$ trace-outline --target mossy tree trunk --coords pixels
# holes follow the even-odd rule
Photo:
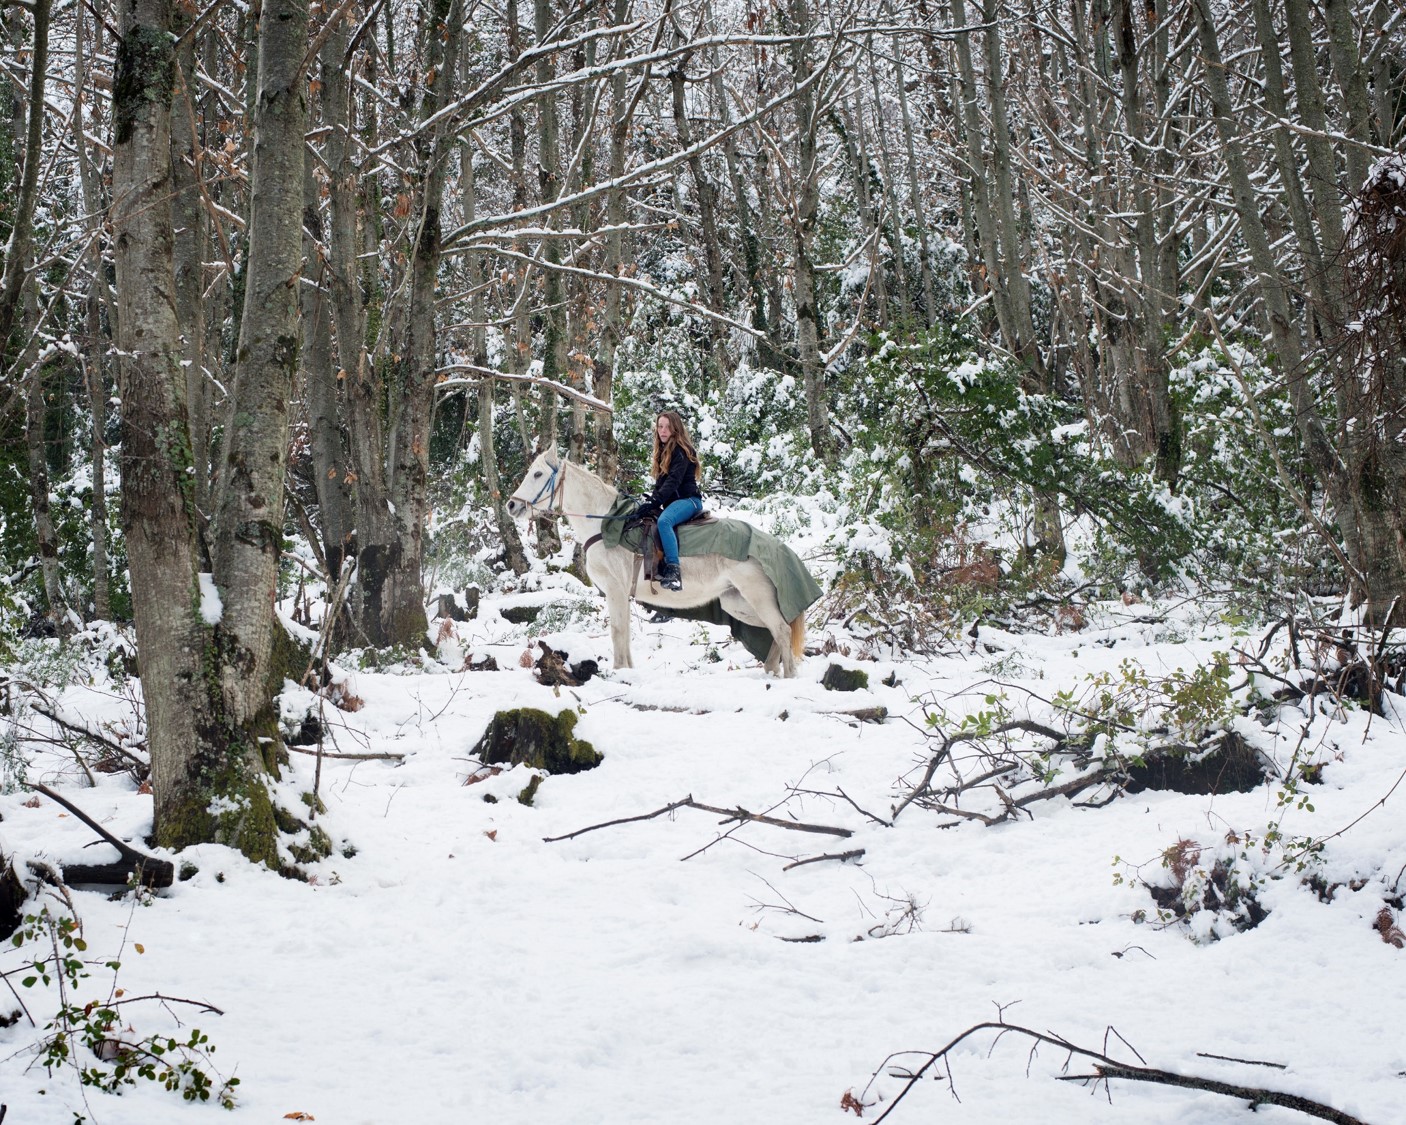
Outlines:
[[[118,299],[116,340],[122,409],[122,518],[129,554],[134,612],[147,715],[154,796],[154,831],[159,844],[172,847],[213,840],[237,847],[252,859],[276,863],[272,809],[260,736],[273,734],[267,676],[252,675],[267,665],[273,625],[272,586],[253,591],[236,589],[258,568],[231,561],[231,544],[215,554],[230,606],[217,626],[202,611],[201,546],[174,263],[171,106],[175,80],[172,0],[137,0],[123,8],[114,87],[115,138],[111,218]],[[258,497],[246,477],[231,473],[223,482],[226,488],[244,486],[244,501],[260,500],[243,519],[221,510],[222,527],[245,553],[278,542],[283,487],[281,453],[276,473],[263,468],[273,493]],[[241,444],[249,432],[236,418],[225,461],[269,456]],[[251,244],[250,293],[268,273],[253,260]],[[301,175],[294,178],[294,229],[301,209]],[[286,19],[265,20],[267,32],[285,30]],[[301,160],[302,123],[292,127]],[[236,411],[251,409],[247,399],[236,399]]]

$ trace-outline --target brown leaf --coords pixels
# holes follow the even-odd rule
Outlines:
[[[492,841],[496,842],[497,836],[497,829],[492,830],[486,830],[482,834]]]
[[[1390,944],[1399,949],[1406,948],[1406,934],[1397,924],[1393,913],[1389,907],[1383,905],[1376,918],[1374,924],[1384,942]]]
[[[465,782],[465,786],[476,784],[489,778],[497,776],[503,772],[502,767],[496,766],[482,767],[476,772],[468,777]]]
[[[857,1099],[853,1094],[851,1090],[847,1090],[842,1097],[840,1103],[840,1109],[847,1111],[853,1111],[857,1117],[863,1117],[864,1104]]]
[[[299,1121],[316,1121],[315,1117],[308,1113],[301,1111],[294,1111],[284,1115],[284,1119]]]

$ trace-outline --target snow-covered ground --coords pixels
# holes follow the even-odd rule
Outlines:
[[[144,999],[121,1008],[133,1036],[199,1026],[216,1046],[215,1068],[240,1077],[234,1121],[274,1122],[299,1113],[323,1123],[804,1123],[852,1121],[847,1092],[873,1121],[904,1087],[898,1075],[979,1022],[1004,1019],[1134,1063],[1307,1096],[1377,1125],[1406,1120],[1406,956],[1373,927],[1385,899],[1406,887],[1403,714],[1380,718],[1325,702],[1290,709],[1255,737],[1285,765],[1306,723],[1313,752],[1327,764],[1306,808],[1280,808],[1277,786],[1213,797],[1146,791],[1093,810],[1059,798],[993,828],[912,805],[884,826],[938,745],[923,715],[938,704],[954,717],[980,708],[998,680],[1017,705],[1028,688],[1047,698],[1131,659],[1153,676],[1206,664],[1212,651],[1246,643],[1202,608],[1102,607],[1082,632],[1016,637],[990,628],[944,657],[873,662],[831,628],[846,655],[811,655],[795,680],[769,679],[723,631],[685,622],[635,623],[635,670],[610,672],[605,624],[590,611],[548,641],[606,670],[580,687],[545,688],[519,660],[538,633],[503,621],[489,597],[478,619],[458,625],[436,670],[345,671],[360,711],[327,710],[336,751],[403,755],[400,760],[323,760],[320,823],[339,847],[297,883],[210,845],[176,857],[196,871],[146,902],[75,892],[92,972],[72,1001],[107,1000],[116,958],[124,999],[155,993],[215,1005],[222,1014]],[[1090,1062],[1016,1036],[970,1038],[899,1104],[890,1121],[1220,1123],[1247,1117],[1243,1102],[1208,1092],[1124,1081],[1093,1087],[1057,1077],[1090,1073]],[[1142,879],[1166,879],[1160,855],[1181,838],[1214,848],[1277,822],[1285,836],[1331,836],[1317,871],[1337,889],[1326,903],[1294,873],[1267,879],[1258,899],[1270,914],[1257,928],[1197,943],[1183,924],[1161,925]],[[0,1031],[0,1096],[10,1125],[85,1120],[128,1125],[225,1117],[144,1082],[118,1097],[81,1089],[72,1065],[46,1073],[31,1048],[59,1004],[54,988],[20,986],[27,947],[0,953],[0,968],[31,1014]],[[530,808],[515,800],[530,778],[523,766],[474,783],[471,750],[495,712],[517,706],[578,712],[577,734],[605,755],[598,769],[544,780]],[[88,829],[49,800],[18,792],[0,797],[0,837],[17,862],[110,858]],[[150,801],[127,775],[99,775],[94,789],[57,748],[29,767],[113,831],[138,843],[150,827]],[[850,831],[848,838],[735,822],[691,808],[547,843],[544,839],[649,812],[685,798]],[[97,722],[127,713],[122,699],[75,685],[60,700],[67,712]],[[831,660],[869,672],[868,691],[831,693],[818,682]],[[288,805],[313,786],[316,759],[296,752],[281,787]],[[1255,1122],[1307,1121],[1292,1109],[1265,1107]],[[843,711],[883,705],[886,723],[858,722]],[[798,859],[861,849],[862,857],[787,867]],[[490,653],[501,671],[450,671]],[[19,1009],[9,987],[0,986],[0,1017]]]

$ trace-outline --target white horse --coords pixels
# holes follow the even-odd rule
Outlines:
[[[755,558],[737,562],[721,554],[681,556],[680,564],[685,589],[677,592],[649,585],[647,601],[664,609],[697,607],[718,598],[725,612],[749,625],[766,627],[774,639],[764,667],[773,675],[779,666],[785,678],[794,676],[796,660],[803,655],[805,630],[804,613],[787,623],[779,605],[775,586]],[[619,499],[618,490],[580,466],[559,460],[551,450],[538,456],[506,505],[514,519],[527,514],[563,516],[583,544],[601,532],[601,518]],[[590,579],[605,595],[612,638],[614,668],[632,668],[630,649],[630,599],[636,576],[636,555],[626,547],[609,547],[597,537],[586,549],[585,566]]]

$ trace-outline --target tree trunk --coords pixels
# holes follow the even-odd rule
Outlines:
[[[247,750],[231,742],[221,712],[218,659],[211,626],[204,620],[193,502],[193,477],[179,325],[174,304],[170,114],[175,73],[171,0],[139,0],[123,8],[114,79],[115,132],[111,218],[119,309],[117,341],[120,396],[123,408],[122,509],[147,720],[157,844],[170,847],[212,840],[237,846],[249,857],[274,863],[272,803]]]
[[[814,454],[828,466],[835,466],[839,455],[830,421],[824,366],[820,352],[820,322],[816,292],[816,273],[812,253],[819,216],[819,159],[816,136],[818,125],[808,42],[803,37],[816,31],[806,0],[789,0],[790,33],[798,37],[790,48],[792,79],[797,89],[794,103],[797,128],[797,161],[794,173],[792,213],[794,289],[797,349],[806,399],[808,429]]]
[[[726,313],[721,246],[716,215],[717,207],[717,189],[705,172],[701,154],[694,153],[687,162],[698,200],[699,224],[698,244],[703,260],[703,288],[709,309],[716,315],[708,323],[709,343],[703,366],[713,383],[725,388],[733,365],[727,344],[727,328],[720,318]],[[681,149],[690,149],[694,143],[688,117],[685,70],[690,56],[686,52],[669,75],[673,118]]]
[[[285,507],[284,478],[288,445],[289,408],[298,368],[299,335],[298,290],[301,283],[304,151],[307,114],[303,58],[308,42],[307,0],[264,0],[258,27],[258,69],[245,295],[229,414],[221,449],[211,552],[224,608],[219,630],[222,652],[221,678],[228,720],[236,729],[249,729],[271,705],[266,686],[276,620],[274,610]]]
[[[99,240],[94,236],[90,257],[90,270],[84,306],[85,337],[80,359],[92,433],[90,453],[92,486],[89,521],[91,539],[94,613],[98,620],[111,620],[106,487],[106,410],[108,398],[104,373],[109,341],[102,322],[103,310],[107,310],[109,326],[116,320]],[[88,69],[87,14],[81,10],[75,15],[76,103],[74,119],[79,176],[84,208],[89,217],[89,234],[93,236],[100,227],[105,206],[99,204],[98,180],[84,135],[90,112],[83,97]],[[100,42],[93,47],[100,54]],[[101,32],[101,22],[94,21]]]
[[[23,302],[23,292],[26,282],[32,282],[31,267],[34,214],[39,190],[39,170],[44,161],[42,143],[50,19],[52,0],[37,0],[30,8],[33,20],[30,82],[22,104],[25,136],[18,177],[18,189],[11,218],[10,238],[0,265],[0,351],[8,350],[8,344]],[[16,126],[13,139],[18,139],[20,131]],[[21,102],[15,102],[16,109],[21,109]]]
[[[529,568],[516,523],[508,513],[501,486],[494,428],[496,389],[494,380],[484,375],[480,380],[477,394],[479,451],[485,487],[491,502],[504,549],[504,559],[515,574],[524,574]],[[470,287],[473,294],[471,298],[471,362],[481,371],[486,371],[489,363],[484,292],[486,270],[482,252],[472,251],[466,263]],[[464,140],[460,144],[461,194],[464,222],[472,222],[477,214],[477,189],[471,142]]]
[[[211,428],[209,384],[206,371],[204,283],[203,268],[208,246],[208,222],[198,180],[197,93],[195,85],[197,36],[189,33],[191,18],[177,5],[178,34],[183,34],[176,60],[177,72],[171,123],[174,242],[177,318],[182,330],[183,358],[193,463],[196,470],[193,483],[196,509],[208,518],[210,510]]]
[[[49,616],[60,636],[70,636],[73,631],[73,623],[62,587],[58,551],[59,544],[50,506],[50,482],[47,453],[48,407],[46,389],[48,382],[47,365],[34,365],[38,350],[37,325],[38,311],[32,286],[25,297],[26,313],[25,318],[26,334],[33,342],[23,353],[21,366],[29,369],[26,388],[25,439],[29,472],[29,486],[41,575]]]
[[[1048,393],[1049,373],[1036,340],[1015,208],[1010,130],[1006,115],[999,22],[994,0],[984,0],[984,88],[989,112],[990,151],[986,147],[987,123],[982,120],[977,80],[969,32],[955,37],[962,117],[970,174],[973,222],[986,270],[985,281],[1007,349],[1021,365],[1023,390],[1033,393]],[[1035,545],[1037,552],[1062,561],[1066,550],[1056,497],[1036,490],[1033,506]],[[967,19],[964,0],[951,0],[953,25],[965,27]]]
[[[321,557],[326,569],[329,588],[335,585],[349,551],[354,530],[351,490],[348,481],[348,455],[340,422],[341,384],[332,354],[331,333],[332,297],[329,289],[319,184],[312,174],[312,156],[305,156],[303,229],[305,261],[314,267],[312,280],[299,287],[302,330],[302,360],[300,367],[309,432],[312,472],[317,498]]]
[[[411,253],[404,340],[397,366],[395,420],[389,457],[392,509],[390,513],[396,551],[381,571],[381,629],[386,643],[419,647],[424,644],[428,621],[425,609],[422,573],[428,512],[428,465],[431,418],[436,387],[435,300],[441,253],[441,218],[446,166],[452,146],[442,125],[422,130],[415,145],[420,181],[414,244]],[[423,51],[428,70],[420,106],[421,124],[433,118],[454,88],[458,73],[458,52],[462,34],[462,7],[458,0],[427,0],[421,14]],[[364,576],[374,562],[363,551],[361,562]]]

